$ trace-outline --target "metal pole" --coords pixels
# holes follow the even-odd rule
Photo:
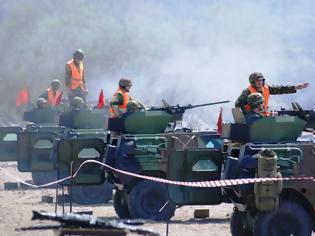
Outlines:
[[[55,201],[55,212],[57,215],[57,211],[58,199],[58,184],[56,184],[56,188]]]
[[[69,195],[70,207],[70,214],[72,211],[72,186],[73,182],[71,177],[70,181],[70,191]],[[70,170],[71,176],[73,175],[73,161],[71,161]]]

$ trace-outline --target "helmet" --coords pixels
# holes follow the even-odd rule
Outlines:
[[[251,108],[255,109],[256,108],[265,101],[264,100],[264,99],[261,93],[253,93],[249,95],[247,101]]]
[[[73,54],[73,59],[83,60],[84,56],[84,54],[82,50],[81,49],[77,49]]]
[[[253,86],[255,86],[255,81],[262,79],[264,82],[265,80],[265,79],[262,74],[263,73],[254,72],[250,74],[249,79],[249,83]]]
[[[51,82],[51,87],[54,91],[58,90],[61,86],[61,82],[58,80],[56,79]]]
[[[82,98],[80,97],[75,97],[70,101],[71,105],[71,108],[74,109],[80,109],[84,106],[84,102]]]
[[[126,108],[127,110],[127,112],[131,112],[140,111],[142,107],[138,102],[137,100],[133,99],[129,101]]]
[[[119,81],[119,86],[123,88],[125,88],[129,85],[130,86],[132,86],[132,81],[130,79],[126,78],[121,78]]]
[[[38,98],[36,104],[38,108],[43,108],[47,106],[48,104],[46,99],[42,98]]]

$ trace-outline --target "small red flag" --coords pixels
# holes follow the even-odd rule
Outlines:
[[[55,101],[55,106],[61,105],[60,104],[62,99],[63,91],[61,91]]]
[[[28,88],[24,88],[20,90],[16,98],[16,107],[18,107],[29,102],[29,93]]]
[[[221,106],[220,111],[217,122],[217,130],[218,134],[222,134],[222,130],[223,116],[222,118],[223,114],[223,109]]]
[[[99,95],[98,104],[98,109],[102,109],[105,104],[104,96],[103,91],[103,89],[101,89],[101,91]]]

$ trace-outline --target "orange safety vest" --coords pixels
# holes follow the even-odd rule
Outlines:
[[[79,69],[78,71],[78,69],[74,62],[73,58],[72,60],[68,61],[67,64],[70,67],[71,71],[71,78],[70,89],[73,90],[79,87],[81,87],[82,91],[84,89],[83,84],[83,75],[84,67],[82,62],[80,62]]]
[[[129,101],[129,93],[125,90],[121,88],[118,88],[114,94],[112,98],[114,98],[117,94],[121,94],[123,97],[123,103],[122,105],[118,105],[118,108],[124,112],[126,112],[127,105]],[[110,107],[110,112],[111,118],[116,118],[117,116],[117,115],[112,107]]]
[[[52,89],[50,88],[48,88],[47,91],[48,93],[48,97],[47,102],[49,105],[54,106],[56,105],[56,101],[59,96],[60,96],[61,92],[59,89],[57,90],[55,94],[54,93]]]
[[[261,92],[263,96],[264,100],[264,104],[263,102],[264,108],[264,113],[263,111],[264,116],[268,116],[270,113],[268,111],[269,107],[268,105],[270,93],[269,88],[267,85],[264,85],[262,88],[262,92]],[[251,85],[248,88],[251,94],[253,93],[257,93],[258,92],[256,88]]]

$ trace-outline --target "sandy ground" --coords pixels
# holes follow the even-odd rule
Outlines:
[[[0,163],[0,235],[58,235],[52,230],[22,231],[16,231],[17,228],[23,227],[36,226],[51,225],[56,223],[48,221],[31,221],[32,210],[42,210],[54,212],[54,204],[40,202],[43,195],[55,197],[55,189],[32,189],[4,190],[4,182],[17,182],[7,176],[4,172],[12,174],[24,180],[31,180],[31,175],[28,173],[21,173],[17,171],[15,163]],[[233,205],[222,204],[218,206],[187,206],[177,209],[175,215],[171,220],[168,231],[168,236],[189,236],[196,235],[201,236],[210,235],[217,236],[230,235],[229,224],[229,220]],[[74,205],[73,211],[93,211],[93,215],[113,217],[116,216],[111,204],[102,205],[84,206]],[[148,223],[142,227],[152,230],[166,236],[166,223]],[[210,213],[210,217],[205,219],[193,219],[194,209],[209,209]],[[61,206],[59,206],[57,211],[62,212]],[[67,206],[66,211],[70,210]]]

